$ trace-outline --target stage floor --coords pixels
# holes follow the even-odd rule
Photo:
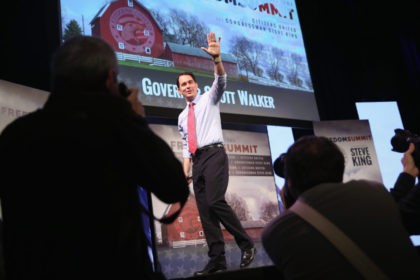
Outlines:
[[[192,277],[195,271],[200,270],[206,265],[209,259],[207,255],[208,248],[206,244],[200,244],[200,245],[181,247],[183,248],[172,248],[164,246],[158,246],[157,251],[158,257],[163,273],[168,279],[172,279]],[[266,254],[260,241],[254,241],[257,251],[255,259],[250,265],[249,267],[242,269],[239,268],[241,253],[239,248],[234,241],[226,241],[226,252],[227,268],[228,272],[268,266],[272,266],[272,262]]]

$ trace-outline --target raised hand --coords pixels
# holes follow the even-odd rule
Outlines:
[[[419,176],[419,170],[415,164],[414,159],[412,155],[415,149],[415,145],[412,143],[409,144],[409,149],[405,152],[403,157],[401,160],[404,169],[404,173],[405,172],[415,177]]]
[[[207,38],[208,46],[207,48],[203,47],[200,48],[214,58],[218,57],[220,54],[220,44],[221,38],[216,39],[214,32],[211,32],[207,34]]]

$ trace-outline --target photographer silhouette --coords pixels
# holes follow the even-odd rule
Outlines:
[[[410,235],[420,234],[420,186],[418,181],[416,185],[416,177],[419,178],[419,169],[414,157],[419,150],[414,143],[408,143],[408,148],[405,152],[401,161],[403,166],[403,170],[398,177],[394,186],[390,191],[392,196],[398,204],[399,211],[400,211],[404,226],[405,226]]]

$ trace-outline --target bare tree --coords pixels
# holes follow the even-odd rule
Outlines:
[[[173,42],[174,38],[174,36],[170,31],[168,28],[170,27],[170,19],[167,17],[161,14],[160,11],[156,10],[152,10],[150,11],[155,21],[159,24],[159,28],[160,27],[165,41]]]
[[[283,61],[284,63],[284,51],[280,49],[273,47],[268,55],[269,67],[267,71],[267,73],[271,79],[272,79],[276,81],[280,81],[280,82],[284,80],[284,75],[280,73],[280,66]]]
[[[226,196],[226,200],[231,207],[237,215],[239,219],[239,220],[243,221],[250,220],[251,216],[247,205],[244,199],[241,197],[233,193],[227,193]]]
[[[290,57],[291,57],[293,64],[294,69],[298,72],[299,68],[300,67],[301,67],[303,61],[303,57],[300,55],[295,53],[291,53]]]
[[[303,60],[303,58],[301,55],[294,53],[293,53],[289,56],[291,57],[292,65],[292,70],[288,76],[289,81],[294,85],[297,86],[301,87],[303,86],[303,82],[301,78],[299,78],[299,66],[300,68]]]
[[[249,40],[243,36],[241,37],[235,37],[232,42],[232,46],[231,53],[236,56],[239,68],[245,70],[248,76],[249,72],[257,76],[262,76],[263,72],[262,68],[259,65],[260,58],[262,55],[262,50],[264,49],[264,45],[260,43],[253,41]]]
[[[209,31],[209,29],[200,19],[195,16],[190,15],[185,12],[181,10],[175,9],[170,9],[170,17],[164,16],[158,11],[154,10],[152,13],[155,19],[161,26],[164,38],[167,41],[184,45],[189,45],[193,47],[198,48],[202,46],[207,46],[207,40],[206,35]]]
[[[261,206],[262,211],[261,218],[262,220],[267,222],[271,220],[278,215],[280,210],[278,204],[270,201],[265,203]]]

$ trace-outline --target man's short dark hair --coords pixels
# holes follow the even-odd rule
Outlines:
[[[292,194],[296,196],[308,189],[322,183],[327,183],[342,182],[344,173],[345,163],[344,155],[343,154],[338,146],[326,137],[308,136],[304,136],[295,142],[288,150],[285,159],[285,177],[290,181]]]
[[[196,78],[194,74],[191,72],[181,72],[183,73],[179,73],[177,77],[177,83],[178,89],[180,85],[179,84],[179,80],[180,76],[187,75],[191,76],[194,81],[195,82],[196,82]]]
[[[116,55],[114,50],[108,43],[101,39],[96,37],[79,35],[81,36],[75,36],[69,39],[55,52],[51,65],[52,78],[51,83],[51,90],[63,92],[76,91],[102,91],[106,90],[106,80],[110,69],[118,67]]]

